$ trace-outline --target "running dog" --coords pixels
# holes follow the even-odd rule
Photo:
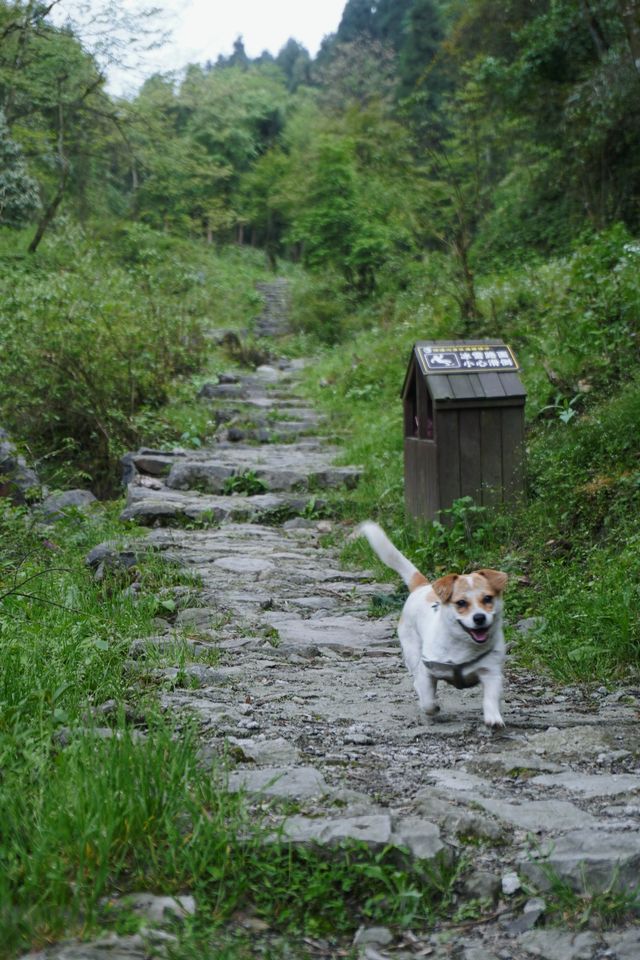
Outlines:
[[[407,558],[400,553],[377,524],[367,520],[354,531],[354,537],[364,536],[382,561],[401,576],[410,591],[399,621],[398,632],[405,663],[412,676],[421,709],[428,715],[434,716],[440,709],[436,702],[437,682],[441,680],[461,689],[483,684],[483,722],[493,730],[505,727],[500,710],[502,687],[502,669],[506,652],[502,624],[502,595],[508,578],[506,573],[490,569],[480,569],[468,575],[449,574],[430,583]]]

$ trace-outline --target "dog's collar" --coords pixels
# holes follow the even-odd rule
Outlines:
[[[428,661],[423,658],[423,662],[429,671],[433,672],[437,680],[438,678],[454,685],[457,689],[461,689],[477,685],[478,679],[475,675],[471,678],[464,675],[463,670],[478,663],[492,651],[493,647],[483,651],[479,656],[467,661],[457,664],[450,662],[446,662]]]

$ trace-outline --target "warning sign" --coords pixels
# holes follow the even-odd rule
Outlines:
[[[518,371],[518,365],[510,347],[502,344],[497,345],[485,344],[457,344],[453,343],[434,346],[419,346],[419,355],[426,373],[473,373]]]

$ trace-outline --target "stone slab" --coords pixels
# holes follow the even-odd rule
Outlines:
[[[388,815],[379,814],[352,817],[348,816],[329,818],[320,817],[312,818],[297,816],[289,818],[283,825],[283,837],[292,843],[316,843],[326,845],[334,845],[351,840],[360,841],[373,848],[383,848],[391,843],[392,833],[391,819]]]
[[[573,831],[559,837],[551,845],[544,844],[540,850],[520,859],[519,870],[542,889],[549,889],[550,883],[543,863],[562,879],[566,881],[577,891],[604,891],[612,884],[620,889],[637,887],[640,871],[640,832],[629,832],[615,833],[602,831],[592,832]]]
[[[547,774],[535,777],[530,780],[531,785],[546,787],[558,787],[572,793],[576,793],[588,798],[616,796],[622,794],[640,793],[640,776],[625,774],[610,774],[606,775],[586,774],[568,771],[560,774]]]
[[[577,932],[564,932],[559,929],[529,931],[520,936],[518,942],[528,955],[546,960],[591,960],[595,955],[599,943],[594,933],[589,931]]]
[[[259,769],[235,771],[229,775],[228,787],[231,792],[245,791],[252,794],[264,794],[268,796],[291,798],[309,798],[329,795],[331,791],[321,774],[313,767],[264,767]]]
[[[312,619],[304,619],[297,617],[284,617],[277,613],[266,613],[265,618],[269,624],[277,630],[281,639],[292,644],[313,645],[319,647],[329,647],[338,651],[357,651],[376,645],[388,645],[390,638],[395,634],[395,627],[387,622],[360,619],[350,615],[336,616],[323,616]]]
[[[593,829],[599,824],[597,819],[569,802],[557,800],[546,800],[536,801],[526,800],[518,804],[494,798],[479,798],[475,801],[487,811],[515,828],[535,833],[554,833],[579,829]]]
[[[394,816],[393,829],[391,837],[391,842],[396,845],[408,848],[414,858],[426,860],[431,860],[440,855],[446,854],[448,859],[449,849],[441,839],[439,827],[432,822],[420,817],[405,817],[397,820]]]
[[[264,738],[246,739],[231,737],[228,740],[231,754],[244,760],[253,762],[260,766],[270,766],[296,763],[299,758],[299,750],[292,744],[283,738]]]

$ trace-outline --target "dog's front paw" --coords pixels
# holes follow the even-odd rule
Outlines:
[[[422,707],[423,712],[428,716],[434,716],[439,713],[441,708],[438,704],[433,704],[426,706]]]
[[[506,725],[500,714],[495,714],[497,715],[485,716],[484,721],[485,725],[492,731],[496,731],[504,729]]]

